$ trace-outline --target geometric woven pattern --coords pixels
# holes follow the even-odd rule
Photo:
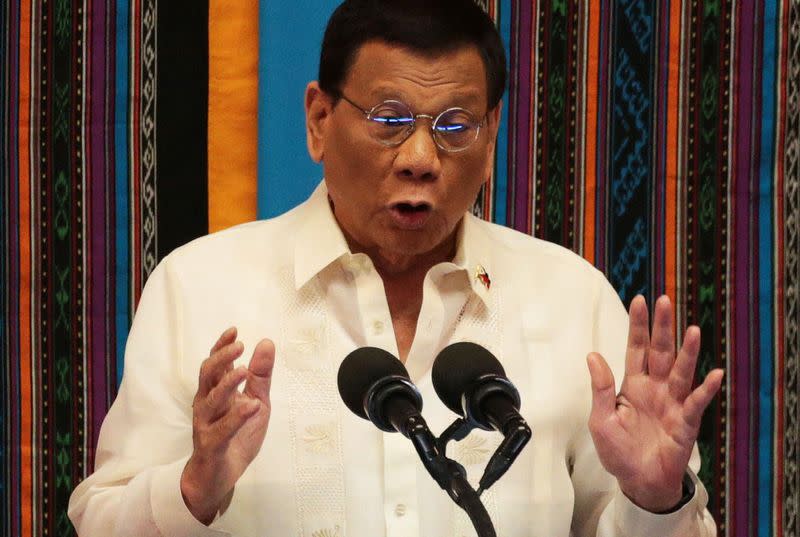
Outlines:
[[[626,303],[638,292],[651,301],[664,292],[677,304],[678,325],[700,324],[703,334],[699,372],[720,366],[727,370],[723,391],[707,413],[701,432],[702,475],[711,495],[709,506],[723,536],[800,536],[800,423],[798,394],[800,355],[800,0],[711,0],[479,0],[496,21],[507,46],[510,71],[494,174],[474,208],[484,218],[568,246],[603,270]],[[167,251],[208,231],[207,117],[209,4],[203,0],[12,0],[0,3],[0,311],[0,535],[73,535],[65,513],[69,493],[92,468],[98,428],[116,392],[131,315],[147,275]],[[295,188],[289,178],[259,177],[259,194]]]

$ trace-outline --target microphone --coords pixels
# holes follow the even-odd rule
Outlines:
[[[422,398],[417,388],[411,381],[404,365],[390,353],[382,349],[374,347],[362,347],[350,353],[340,365],[337,381],[340,394],[344,403],[353,413],[371,422],[381,430],[387,432],[399,432],[409,438],[415,422],[424,422],[421,416]]]
[[[425,468],[434,479],[462,509],[466,511],[479,535],[485,537],[497,537],[487,511],[480,501],[479,496],[470,486],[463,466],[445,456],[421,415],[422,398],[417,388],[412,382],[404,365],[388,351],[374,347],[361,347],[347,355],[340,366],[337,381],[342,400],[351,411],[360,417],[369,421],[385,432],[399,432],[411,440]]]
[[[368,420],[385,432],[399,432],[410,439],[426,469],[442,488],[453,494],[453,478],[464,473],[463,468],[448,459],[440,452],[436,439],[421,416],[422,399],[417,387],[411,382],[405,366],[389,352],[375,347],[362,347],[348,354],[340,366],[337,379],[340,395],[347,407],[358,416]]]
[[[467,423],[485,430],[496,430],[504,434],[504,439],[489,461],[479,484],[478,494],[490,487],[505,473],[530,439],[532,434],[531,429],[519,413],[521,403],[518,391],[506,376],[503,367],[494,355],[482,346],[469,342],[458,342],[450,345],[441,351],[435,360],[432,369],[432,380],[435,391],[445,405],[451,410],[466,419]]]

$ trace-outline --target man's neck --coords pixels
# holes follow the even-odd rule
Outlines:
[[[454,255],[454,241],[450,240],[429,252],[416,255],[406,255],[389,252],[378,249],[366,249],[360,250],[369,256],[378,272],[384,281],[417,279],[422,281],[429,270],[437,264],[451,260]]]
[[[370,246],[365,246],[356,241],[343,229],[345,238],[352,253],[364,253],[370,258],[375,268],[385,283],[392,281],[400,281],[417,280],[421,283],[430,268],[440,263],[450,261],[454,258],[456,250],[456,241],[457,231],[453,232],[446,240],[431,250],[417,254],[408,254],[386,249],[376,245]]]
[[[455,254],[455,232],[452,237],[439,246],[430,251],[420,255],[399,255],[393,252],[387,252],[377,248],[373,249],[363,248],[353,241],[347,240],[352,252],[364,253],[369,256],[382,280],[393,324],[400,360],[405,362],[415,335],[416,327],[422,304],[424,279],[428,271],[437,264],[452,260]]]

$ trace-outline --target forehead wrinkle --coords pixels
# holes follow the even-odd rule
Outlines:
[[[367,93],[373,101],[373,105],[386,100],[398,100],[406,104],[416,113],[426,113],[434,115],[448,108],[457,107],[465,108],[479,114],[481,109],[485,104],[486,97],[478,90],[472,88],[470,84],[465,84],[461,81],[444,80],[433,85],[421,86],[416,79],[401,76],[396,78],[394,82],[380,82]]]
[[[407,91],[395,84],[382,84],[372,89],[369,93],[370,97],[374,98],[376,102],[389,99],[399,100],[411,106],[419,103],[411,102],[417,100],[429,105],[433,101],[440,100],[444,103],[451,105],[458,105],[462,106],[470,104],[474,105],[482,102],[483,96],[477,91],[467,88],[459,87],[463,85],[456,82],[447,81],[437,84],[426,86],[423,91],[428,92],[434,92],[435,95],[420,99],[421,98],[414,99],[412,95]]]

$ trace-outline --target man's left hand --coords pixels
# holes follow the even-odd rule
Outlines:
[[[686,331],[681,348],[676,357],[674,338],[672,304],[667,296],[660,297],[655,304],[652,338],[650,333],[647,304],[640,294],[632,300],[629,312],[630,324],[625,365],[625,372],[620,391],[616,393],[613,373],[599,353],[590,353],[587,358],[592,383],[593,399],[589,428],[600,460],[607,471],[616,477],[623,493],[637,505],[651,512],[666,511],[677,505],[682,496],[682,481],[698,433],[703,412],[721,386],[724,370],[718,369],[711,371],[700,386],[692,390],[695,369],[700,346],[700,329],[691,325]]]

